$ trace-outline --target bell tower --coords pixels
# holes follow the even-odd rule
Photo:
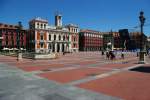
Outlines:
[[[60,13],[56,13],[55,16],[55,26],[58,27],[62,27],[62,15]]]

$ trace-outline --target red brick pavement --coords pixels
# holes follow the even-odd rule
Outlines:
[[[55,72],[50,72],[39,74],[39,76],[44,77],[50,80],[53,80],[58,82],[65,83],[81,79],[90,76],[88,75],[99,74],[106,72],[106,70],[104,70],[97,68],[79,68],[81,69],[76,69],[63,71]]]
[[[69,64],[72,67],[76,67],[76,65],[80,65],[78,69],[61,70],[56,72],[43,72],[42,74],[38,74],[39,76],[44,77],[50,80],[52,80],[63,83],[66,83],[86,78],[92,75],[105,73],[110,71],[113,69],[123,68],[135,65],[134,63],[139,61],[136,59],[128,61],[128,63],[120,64],[122,63],[116,63],[112,62],[112,64],[103,64],[98,64],[102,61],[102,63],[103,63],[104,59],[105,58],[101,57],[96,53],[89,55],[87,54],[89,53],[76,53],[78,54],[66,55],[58,59],[48,60],[39,60],[23,59],[23,61],[17,61],[15,57],[4,56],[0,56],[0,62],[2,62],[7,63],[7,64],[16,66],[26,71],[36,71],[49,69],[54,68],[65,68],[70,67]],[[125,72],[121,72],[117,74],[114,74],[108,77],[102,78],[104,79],[99,79],[77,85],[79,87],[92,90],[98,92],[106,93],[106,94],[123,98],[123,99],[132,100],[150,100],[150,95],[149,97],[150,89],[150,77],[149,73],[136,72],[132,71],[132,72],[127,71]],[[99,65],[97,65],[93,67],[93,64],[97,64]],[[145,65],[146,67],[150,67],[150,65]],[[87,68],[91,66],[93,68]]]
[[[62,64],[47,64],[49,65],[44,65],[38,66],[40,65],[35,66],[31,66],[21,67],[20,68],[26,71],[36,71],[43,70],[51,68],[62,68],[66,66]]]
[[[86,89],[90,89],[90,90],[102,93],[113,96],[116,96],[122,98],[126,100],[150,100],[150,94],[149,96],[150,90],[150,77],[149,73],[133,72],[122,72],[124,73],[119,73],[106,78],[100,79],[99,79],[78,85],[78,87],[84,88]]]
[[[128,63],[124,64],[119,64],[115,63],[117,64],[107,64],[100,66],[95,66],[98,67],[105,68],[114,69],[118,69],[127,67],[137,65],[135,64]]]
[[[83,61],[81,62],[81,61],[76,64],[83,65],[95,64],[98,62],[96,61]]]

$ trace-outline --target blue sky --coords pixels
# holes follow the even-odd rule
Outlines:
[[[144,12],[144,16],[146,17],[146,21],[144,29],[145,34],[150,35],[150,0],[0,0],[0,22],[4,23],[13,24],[17,24],[18,21],[22,21],[23,24],[25,28],[28,28],[28,21],[38,16],[43,18],[48,19],[49,23],[50,24],[54,25],[54,15],[56,11],[59,11],[63,16],[63,24],[74,23],[74,24],[78,24],[80,28],[87,29],[92,29],[102,31],[110,31],[111,29],[114,31],[118,31],[118,29],[128,28],[131,31],[139,31],[140,29],[141,28],[134,29],[132,28],[140,24],[139,21],[139,13],[142,9]]]

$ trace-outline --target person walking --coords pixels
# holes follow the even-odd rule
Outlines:
[[[101,55],[102,53],[102,57],[104,55],[104,51],[102,49]]]
[[[109,52],[106,52],[106,58],[108,61],[110,56]]]
[[[122,51],[121,56],[121,58],[124,59],[124,53]]]

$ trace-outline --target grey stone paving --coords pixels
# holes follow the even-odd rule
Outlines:
[[[113,97],[106,95],[82,89],[68,85],[59,84],[53,81],[49,81],[49,80],[38,77],[31,73],[23,72],[23,71],[11,66],[9,66],[5,64],[0,63],[0,100],[120,100],[119,98]]]

